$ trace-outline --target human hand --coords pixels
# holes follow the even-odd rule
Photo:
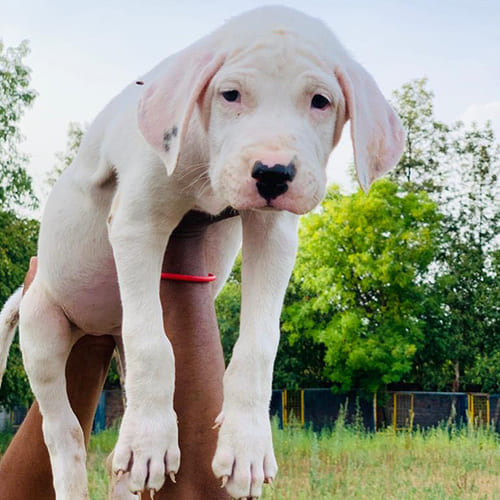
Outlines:
[[[31,284],[36,274],[37,266],[37,257],[33,255],[30,260],[29,268],[27,272],[24,280],[24,284],[23,295],[24,295]]]

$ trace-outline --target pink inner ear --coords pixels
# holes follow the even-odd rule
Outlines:
[[[175,168],[183,139],[196,102],[202,91],[209,81],[223,64],[223,55],[216,56],[212,53],[202,52],[196,44],[173,56],[166,67],[164,75],[150,85],[143,94],[138,106],[138,125],[142,134],[149,144],[156,150],[166,166],[168,174],[172,173]]]
[[[404,149],[404,131],[397,116],[381,93],[372,77],[355,61],[349,61],[344,70],[338,67],[335,72],[345,96],[348,111],[351,121],[351,133],[356,167],[359,183],[366,192],[371,183],[390,169],[397,163]]]

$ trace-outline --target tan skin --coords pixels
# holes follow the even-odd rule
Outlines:
[[[211,289],[207,284],[162,280],[160,288],[165,330],[173,346],[176,362],[176,384],[174,404],[179,420],[179,437],[182,456],[181,466],[174,485],[167,477],[164,487],[154,496],[158,500],[230,500],[211,470],[211,460],[215,451],[217,432],[211,428],[222,405],[222,381],[224,362]],[[49,459],[41,431],[41,416],[35,401],[0,463],[0,497],[11,500],[55,500]],[[67,389],[73,409],[82,426],[87,444],[91,431],[93,418],[115,346],[114,337],[86,335],[75,344],[68,360],[66,369]],[[165,271],[196,275],[206,275],[209,271],[206,264],[203,234],[210,221],[207,217],[191,217],[187,215],[170,239],[163,265]],[[36,272],[36,258],[33,258],[26,276],[25,289],[29,286]]]

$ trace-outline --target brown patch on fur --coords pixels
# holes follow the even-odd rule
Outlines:
[[[75,427],[71,431],[71,436],[78,444],[83,446],[83,442],[81,430],[80,429]]]
[[[17,310],[7,321],[7,325],[10,329],[15,328],[18,323],[19,319],[19,313]]]
[[[285,35],[289,34],[289,31],[287,29],[283,28],[276,28],[271,31],[274,33],[280,35]]]

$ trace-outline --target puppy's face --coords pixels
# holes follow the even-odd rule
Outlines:
[[[337,120],[344,122],[345,104],[341,89],[333,73],[323,66],[319,55],[296,41],[296,36],[284,33],[275,33],[249,49],[230,55],[210,83],[203,100],[203,114],[208,132],[210,155],[210,179],[214,192],[235,209],[278,209],[300,214],[310,211],[322,200],[326,185],[326,164],[333,147]]]
[[[149,84],[138,103],[138,124],[140,132],[165,165],[169,175],[175,171],[181,148],[185,156],[184,164],[193,167],[188,175],[184,171],[178,175],[191,189],[200,191],[201,209],[215,213],[227,205],[240,209],[278,209],[300,214],[309,211],[317,205],[324,194],[326,181],[325,168],[329,154],[338,142],[346,120],[351,119],[350,128],[357,174],[362,188],[367,190],[372,182],[396,164],[404,148],[404,132],[397,116],[381,93],[372,77],[348,55],[329,30],[319,21],[289,9],[269,7],[252,11],[227,23],[223,28],[161,63],[164,74]],[[198,109],[204,131],[198,125],[187,133],[193,109]],[[195,166],[203,166],[201,176]]]

